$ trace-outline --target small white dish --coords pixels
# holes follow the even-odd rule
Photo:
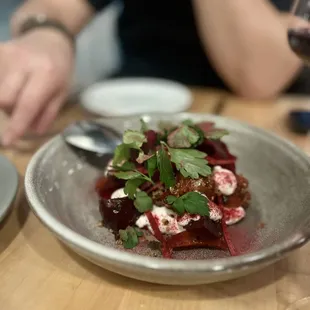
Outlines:
[[[175,113],[187,110],[192,105],[192,96],[190,90],[185,86],[176,82],[168,80],[151,78],[121,78],[105,81],[95,84],[86,89],[81,95],[81,103],[84,108],[93,113],[106,117],[123,116],[127,116],[148,113]]]
[[[16,195],[19,183],[18,173],[14,165],[4,156],[0,155],[0,223],[8,213]]]

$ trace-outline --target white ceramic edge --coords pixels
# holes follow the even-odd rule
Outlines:
[[[184,111],[188,109],[192,105],[193,101],[193,96],[191,90],[185,85],[176,81],[166,79],[142,77],[140,78],[127,78],[123,77],[125,78],[120,78],[108,80],[96,83],[90,86],[80,93],[80,103],[82,107],[91,112],[104,117],[121,117],[119,114],[107,111],[103,114],[100,109],[94,108],[93,104],[88,104],[91,100],[89,93],[92,92],[98,88],[111,84],[118,81],[129,81],[136,82],[140,80],[154,82],[158,84],[162,84],[164,83],[169,84],[183,92],[184,96],[184,103],[179,109],[175,109],[169,113],[179,113]],[[127,117],[133,117],[140,114],[128,114]]]
[[[19,183],[19,176],[16,168],[11,161],[8,160],[5,156],[1,155],[0,156],[2,159],[2,160],[6,161],[7,166],[9,166],[12,174],[13,183],[14,183],[12,187],[7,195],[7,199],[2,203],[6,206],[2,209],[0,209],[0,222],[5,218],[9,211],[11,207],[14,200],[15,200],[18,189]],[[0,172],[1,174],[1,170]],[[1,196],[0,198],[1,200]]]
[[[25,178],[25,190],[28,201],[33,211],[48,228],[62,239],[75,247],[79,248],[84,252],[88,252],[93,256],[98,257],[102,257],[120,264],[124,264],[142,268],[165,271],[176,272],[203,272],[228,273],[234,271],[240,271],[248,269],[256,265],[267,265],[278,260],[290,252],[304,245],[309,239],[310,235],[310,231],[302,232],[266,249],[253,253],[235,257],[205,260],[189,260],[185,261],[179,260],[167,260],[160,258],[156,258],[146,257],[135,254],[123,252],[103,245],[88,239],[70,229],[61,223],[46,210],[40,200],[31,184],[36,163],[50,146],[55,143],[61,143],[62,137],[58,135],[41,147],[35,154],[31,160],[27,168]],[[244,122],[236,121],[236,122],[257,132],[263,135],[276,140],[280,143],[291,149],[297,155],[306,161],[310,164],[308,156],[291,142],[265,130],[249,125]],[[211,115],[205,114],[204,117],[215,120],[225,120],[225,117]],[[182,113],[183,117],[190,117],[191,115],[202,116],[202,114]],[[151,117],[155,115],[143,115]]]

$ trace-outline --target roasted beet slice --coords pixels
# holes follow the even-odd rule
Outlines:
[[[236,157],[229,152],[228,148],[225,143],[219,140],[213,140],[205,139],[204,142],[197,148],[201,151],[204,152],[213,159],[216,160],[229,160],[233,161],[233,163],[225,164],[221,165],[222,167],[230,170],[235,173],[235,165]]]
[[[216,238],[219,238],[223,236],[221,223],[220,221],[218,222],[213,221],[208,217],[201,217],[200,220],[196,221],[191,221],[188,225],[184,227],[186,230],[187,231],[206,230],[207,230],[209,234]]]
[[[172,236],[167,239],[167,243],[169,247],[176,250],[177,249],[202,248],[213,248],[225,250],[227,249],[227,245],[224,238],[215,238],[208,230],[204,229],[195,229],[197,230],[186,231]]]
[[[95,188],[100,198],[105,199],[110,199],[113,192],[118,189],[124,187],[125,181],[123,180],[117,179],[117,178],[113,176],[109,176],[107,177],[103,177],[99,178],[96,182]]]
[[[135,207],[133,201],[127,197],[122,198],[110,199],[100,199],[100,211],[103,218],[103,223],[106,228],[112,229],[116,235],[120,229],[125,229],[129,226],[133,226],[140,214]]]
[[[143,145],[143,149],[145,153],[147,153],[156,149],[157,141],[157,134],[156,132],[152,130],[148,130],[145,134],[147,141],[147,143]]]

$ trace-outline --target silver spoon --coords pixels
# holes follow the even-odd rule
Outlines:
[[[122,138],[121,134],[111,128],[98,123],[93,121],[87,121],[85,120],[76,122],[68,126],[63,132],[63,136],[65,141],[70,145],[75,147],[79,149],[101,154],[112,154],[117,146],[122,143]]]

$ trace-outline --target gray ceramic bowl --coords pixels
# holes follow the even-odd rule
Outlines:
[[[234,154],[238,156],[237,169],[249,179],[253,198],[245,220],[237,225],[229,228],[232,240],[241,256],[231,258],[224,252],[204,249],[178,252],[174,261],[151,257],[147,247],[138,248],[135,252],[126,251],[115,244],[112,234],[106,229],[98,226],[100,219],[97,196],[94,191],[94,182],[103,171],[87,163],[64,143],[61,137],[57,136],[41,148],[33,157],[26,172],[25,183],[26,192],[30,205],[43,224],[68,246],[87,259],[111,271],[130,277],[146,281],[165,284],[187,285],[216,282],[234,278],[251,273],[280,259],[286,254],[306,243],[310,235],[309,176],[310,162],[307,156],[291,144],[264,131],[233,120],[208,115],[189,114],[145,116],[145,120],[154,128],[160,119],[178,122],[185,118],[191,118],[197,121],[208,120],[215,121],[218,126],[228,129],[231,133],[225,140]],[[139,118],[100,120],[105,124],[121,132],[126,128],[139,128]],[[108,158],[96,157],[104,165]]]

